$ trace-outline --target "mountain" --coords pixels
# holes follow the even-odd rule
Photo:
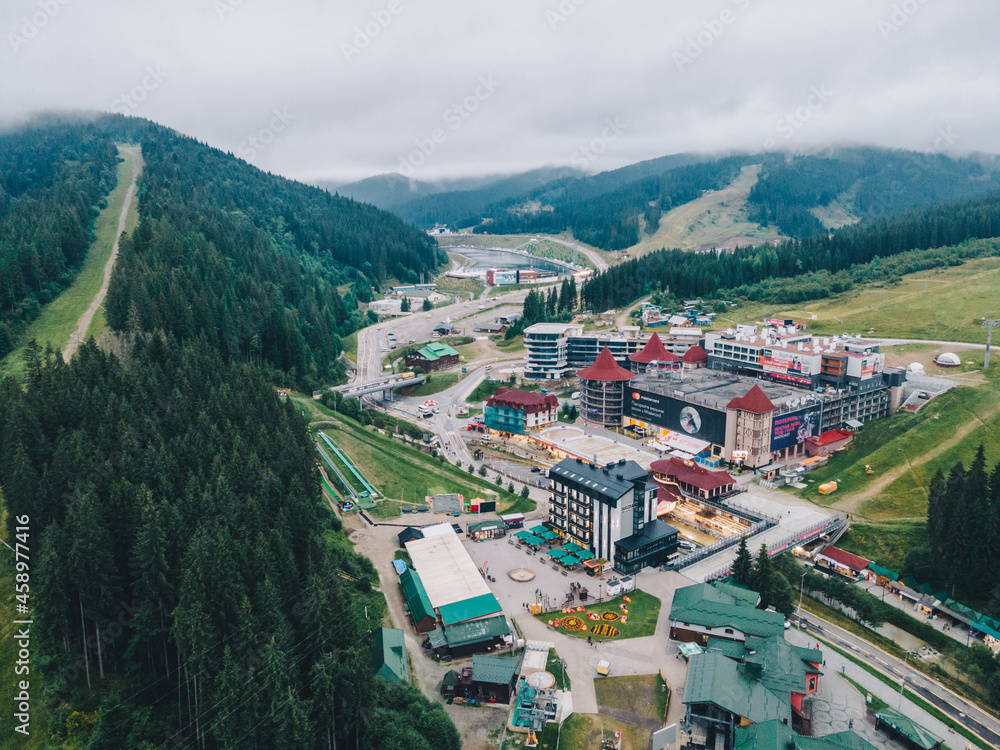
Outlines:
[[[559,179],[582,175],[580,171],[567,167],[544,167],[522,173],[436,180],[429,182],[408,178],[396,173],[387,173],[344,185],[319,182],[318,186],[333,192],[375,205],[395,213],[406,220],[428,229],[439,223],[453,223],[477,214],[486,205],[512,197]]]
[[[924,206],[988,192],[1000,187],[1000,162],[995,156],[975,155],[963,158],[886,149],[855,147],[827,149],[813,154],[791,155],[777,153],[718,156],[676,154],[593,175],[567,175],[519,192],[513,184],[505,196],[491,189],[427,195],[391,210],[424,228],[442,222],[455,228],[472,226],[475,232],[497,234],[571,231],[577,239],[607,250],[626,250],[642,242],[643,247],[694,228],[695,223],[711,224],[711,231],[702,233],[689,246],[723,247],[733,238],[809,238],[861,219],[895,215]],[[706,201],[704,206],[669,218],[678,226],[661,233],[661,222],[671,211],[736,182],[739,176],[740,191],[728,191],[725,204]]]
[[[92,230],[99,208],[116,181],[115,170],[118,159],[116,146],[93,128],[57,117],[46,117],[19,128],[0,133],[0,360],[14,349],[18,338],[44,305],[50,302],[69,285],[86,255],[93,236]]]
[[[122,240],[104,306],[108,325],[114,332],[161,332],[184,341],[202,337],[228,359],[253,362],[279,379],[286,378],[311,388],[340,377],[341,339],[368,321],[358,307],[389,277],[411,282],[437,268],[447,257],[425,233],[373,206],[263,172],[236,158],[146,120],[109,115],[87,120],[79,119],[56,126],[39,123],[20,131],[24,143],[38,143],[37,155],[25,145],[7,145],[12,161],[4,184],[7,226],[21,232],[22,241],[14,247],[15,269],[31,269],[33,256],[45,260],[40,281],[19,271],[28,282],[7,284],[15,296],[4,299],[4,318],[29,317],[18,311],[49,300],[66,282],[85,250],[94,213],[92,207],[112,186],[115,142],[140,143],[145,165],[139,185],[139,226]],[[31,216],[41,208],[47,210],[39,229],[31,230]],[[63,182],[72,186],[73,192],[54,189]],[[8,340],[18,331],[7,323]],[[4,262],[12,262],[4,244]]]

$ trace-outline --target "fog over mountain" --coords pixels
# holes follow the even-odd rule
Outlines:
[[[547,165],[564,165],[595,172],[669,153],[807,149],[846,142],[950,153],[1000,150],[1000,134],[993,125],[1000,115],[1000,60],[994,51],[1000,17],[986,0],[949,4],[918,0],[860,3],[729,0],[697,3],[593,0],[513,0],[501,4],[395,0],[331,3],[302,0],[266,4],[257,0],[197,0],[83,3],[72,0],[11,0],[0,9],[5,38],[0,48],[0,82],[7,121],[47,108],[108,110],[148,117],[227,150],[267,170],[303,180],[344,182],[395,171],[417,180],[517,172]]]

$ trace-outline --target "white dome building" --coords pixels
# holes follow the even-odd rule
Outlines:
[[[939,366],[944,367],[956,367],[961,365],[961,360],[957,354],[950,352],[946,352],[941,354],[935,359],[935,363]]]
[[[925,370],[924,365],[918,362],[912,362],[907,368],[907,372],[919,376],[925,375]]]

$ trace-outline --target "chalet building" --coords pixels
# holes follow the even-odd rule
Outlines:
[[[780,613],[757,609],[761,597],[757,593],[731,584],[719,583],[714,586],[704,583],[676,589],[670,611],[670,639],[685,642],[695,642],[703,646],[711,638],[740,642],[744,642],[748,636],[763,637],[783,635],[785,616]]]
[[[816,554],[813,558],[817,568],[832,572],[854,581],[861,578],[870,564],[869,560],[832,546],[828,546],[821,552]]]

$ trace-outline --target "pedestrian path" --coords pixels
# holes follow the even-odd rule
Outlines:
[[[906,698],[900,699],[899,690],[891,688],[853,662],[820,642],[825,659],[824,675],[820,694],[824,697],[813,701],[813,735],[818,736],[847,730],[853,718],[853,730],[861,734],[876,747],[894,750],[903,746],[865,720],[865,700],[851,684],[838,676],[843,674],[852,679],[866,690],[923,727],[943,738],[946,745],[954,750],[969,747],[984,750],[990,746],[968,742],[963,736],[953,732],[939,720]],[[818,643],[814,637],[794,629],[785,632],[788,641],[796,645],[812,648]]]

